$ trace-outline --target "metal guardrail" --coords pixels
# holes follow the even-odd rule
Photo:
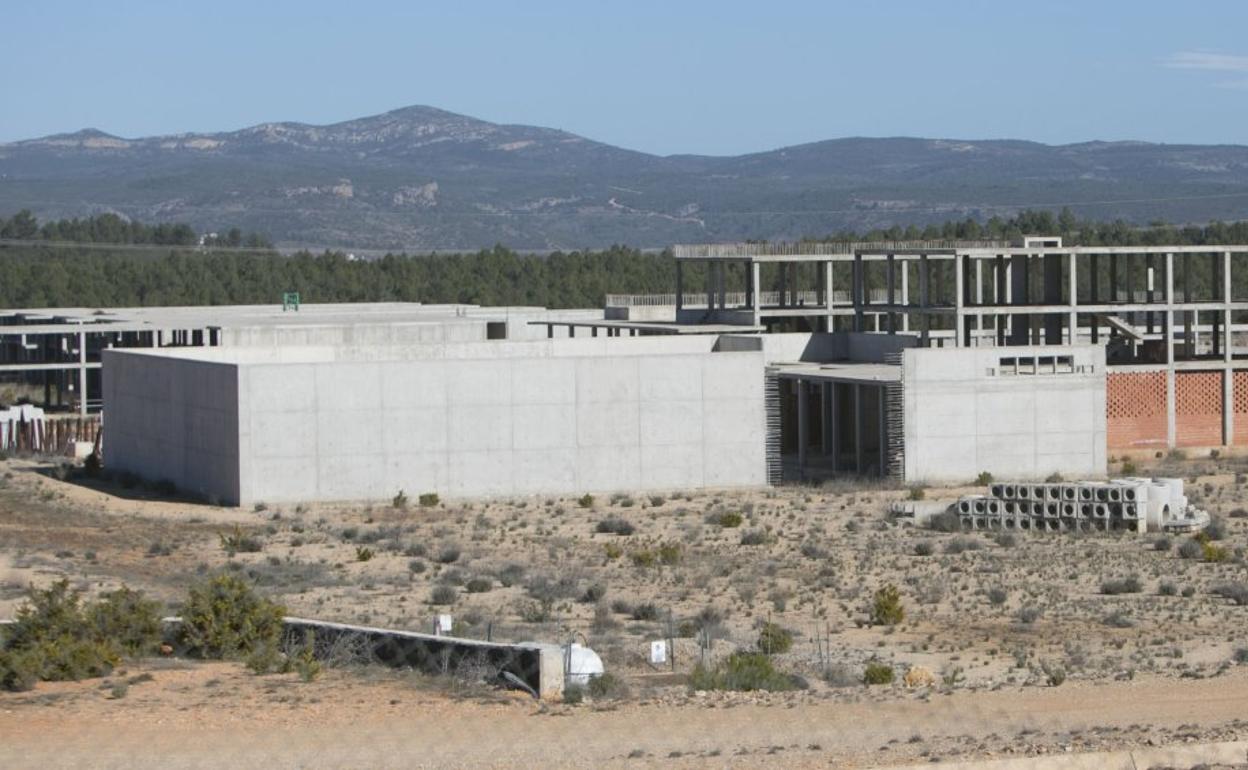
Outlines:
[[[939,250],[962,248],[1009,248],[1012,244],[1008,241],[987,240],[977,241],[934,240],[912,241],[794,242],[758,243],[686,244],[678,244],[671,247],[673,255],[678,259],[746,259],[759,256],[799,256],[810,255],[821,256],[850,255],[857,251],[869,251],[873,253],[881,253],[893,250],[906,251],[926,249]]]

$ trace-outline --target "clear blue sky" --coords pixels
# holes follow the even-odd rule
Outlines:
[[[618,0],[484,2],[219,0],[128,2],[14,0],[6,4],[0,50],[0,142],[92,127],[123,136],[235,129],[265,121],[335,122],[413,104],[427,104],[493,121],[557,127],[610,143],[654,153],[733,154],[840,136],[1010,137],[1057,143],[1101,139],[1248,144],[1248,2],[1241,0],[1154,1],[979,0],[702,2]]]

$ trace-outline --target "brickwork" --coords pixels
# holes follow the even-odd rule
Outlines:
[[[1234,371],[1233,376],[1233,444],[1238,445],[1248,445],[1248,371]]]
[[[1209,372],[1177,372],[1175,382],[1176,446],[1181,447],[1204,446],[1217,446],[1223,444],[1222,429],[1223,412],[1222,405],[1222,371]]]
[[[1106,403],[1107,425],[1107,447],[1114,449],[1124,449],[1158,447],[1165,448],[1167,441],[1166,389],[1166,373],[1159,372],[1125,373],[1111,373],[1107,375],[1107,394]]]

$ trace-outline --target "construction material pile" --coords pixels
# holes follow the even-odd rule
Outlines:
[[[1209,523],[1209,514],[1189,505],[1181,478],[1123,478],[1105,482],[1037,483],[995,483],[990,485],[988,495],[972,495],[961,497],[953,507],[963,527],[969,529],[1009,529],[1051,531],[1128,531],[1142,533],[1150,531],[1193,531],[1201,529]]]

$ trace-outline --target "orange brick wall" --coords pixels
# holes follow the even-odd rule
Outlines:
[[[1222,429],[1223,414],[1222,403],[1222,372],[1177,372],[1175,378],[1176,447],[1203,446],[1217,446],[1223,444]]]
[[[1107,446],[1112,449],[1135,449],[1167,446],[1166,372],[1142,372],[1137,373],[1111,373],[1107,375],[1106,413],[1107,417]]]
[[[1233,376],[1233,444],[1238,445],[1248,445],[1248,371],[1234,371]]]

